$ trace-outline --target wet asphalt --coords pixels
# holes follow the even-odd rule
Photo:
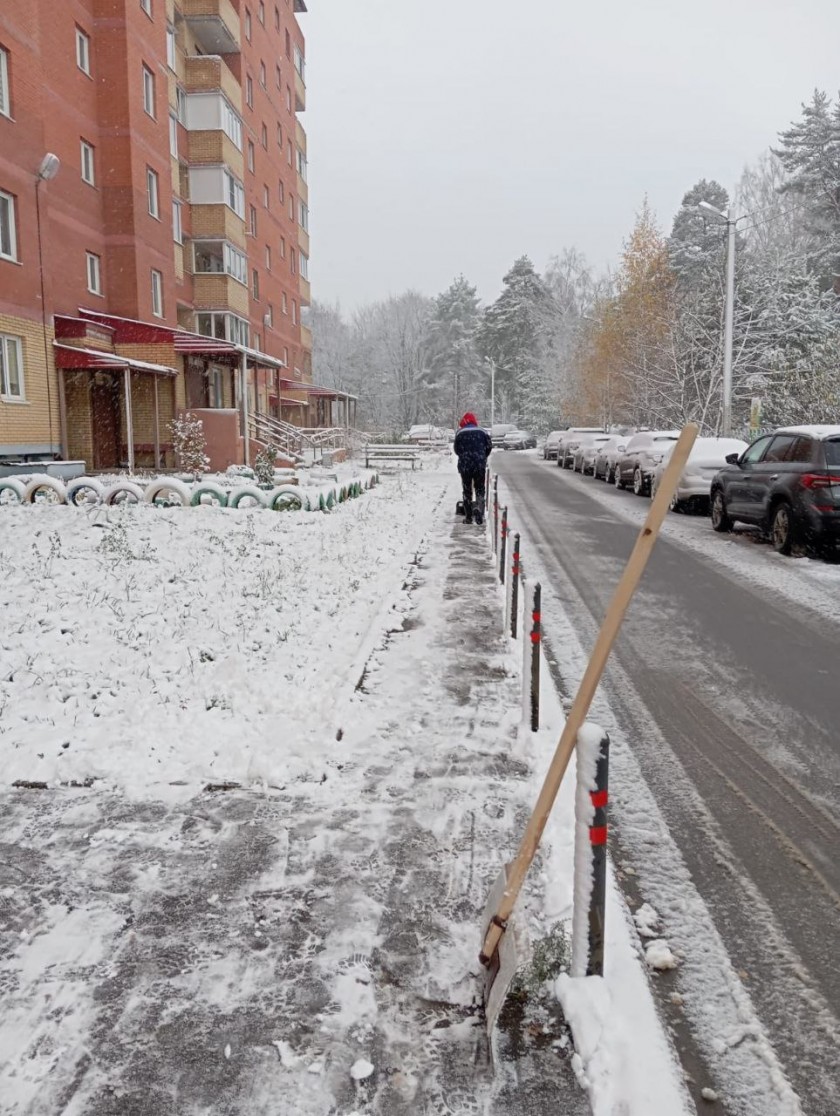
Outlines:
[[[840,692],[837,681],[840,630],[825,618],[741,579],[709,557],[662,536],[613,654],[621,672],[608,670],[604,691],[723,941],[808,1116],[836,1116],[840,1102],[840,832]],[[517,514],[548,573],[551,591],[588,648],[639,530],[617,514],[620,502],[640,500],[530,455],[497,454],[493,463],[514,495]],[[613,811],[617,856],[621,858],[622,818],[618,807]],[[615,501],[616,512],[591,496],[595,485]],[[644,891],[644,863],[635,866]]]

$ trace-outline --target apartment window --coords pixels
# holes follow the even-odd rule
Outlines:
[[[178,119],[175,113],[170,113],[169,120],[169,131],[170,153],[173,158],[177,159],[179,154],[178,149]]]
[[[281,303],[282,313],[287,316],[288,313],[288,302],[286,293],[282,291],[281,296]]]
[[[278,89],[282,89],[282,74],[280,64],[276,64],[276,84]]]
[[[228,274],[247,287],[248,281],[247,256],[228,242],[218,241],[193,241],[194,264],[193,269],[196,274]]]
[[[76,59],[78,68],[87,75],[90,76],[90,39],[88,35],[78,27],[76,27]]]
[[[285,35],[285,51],[287,58],[291,58],[291,39],[290,34],[288,30],[286,30]]]
[[[246,78],[246,102],[249,107],[253,108],[253,82],[251,77],[249,74]]]
[[[277,141],[278,145],[282,150],[283,146],[283,136],[282,125],[278,123],[277,128]]]
[[[264,185],[263,190],[263,202],[265,210],[270,208],[270,193],[268,185]]]
[[[299,47],[295,44],[294,51],[294,62],[295,68],[301,78],[301,80],[305,82],[305,59],[303,54]]]
[[[254,347],[257,351],[261,351],[261,334],[257,332],[254,335]],[[255,407],[254,387],[252,384],[250,388],[251,407]]]
[[[244,218],[244,186],[226,169],[224,170],[225,188],[225,203],[240,217]]]
[[[278,180],[278,194],[280,203],[283,204],[285,201],[285,189],[282,180]]]
[[[308,281],[309,277],[309,257],[304,253],[300,251],[299,258],[299,268],[301,276]]]
[[[242,150],[242,121],[238,114],[227,99],[223,97],[221,105],[221,121],[223,131],[234,144],[240,152]]]
[[[259,274],[257,269],[252,269],[252,297],[259,302],[260,294]]]
[[[176,67],[176,32],[173,25],[167,23],[166,38],[166,49],[167,63],[170,69],[174,71]]]
[[[187,101],[185,89],[180,86],[176,88],[176,113],[178,122],[185,126],[186,123]]]
[[[152,118],[156,117],[155,77],[151,71],[144,63],[142,69],[143,91],[143,103],[145,112]]]
[[[24,400],[22,345],[21,337],[0,334],[0,397],[9,400]]]
[[[182,217],[182,207],[180,201],[173,200],[172,205],[173,237],[174,241],[179,244],[183,244]]]
[[[247,321],[233,314],[227,313],[200,313],[196,315],[197,329],[200,334],[221,339],[226,339],[238,344],[249,345],[249,326]]]
[[[89,143],[82,139],[80,142],[80,153],[81,175],[83,181],[91,185],[95,185],[95,168],[94,147]]]
[[[4,49],[0,47],[0,114],[11,117],[10,91],[9,76],[9,57],[8,52]]]
[[[306,156],[300,148],[297,148],[297,171],[302,180],[305,182],[307,181],[308,167]]]
[[[275,29],[279,31],[280,29],[280,13],[279,8],[275,4],[274,11],[274,15]]]
[[[152,17],[152,0],[140,0],[140,5],[142,10],[150,17]]]
[[[274,324],[273,304],[268,304],[267,312],[265,316],[265,323],[271,328],[273,328]]]
[[[293,248],[290,252],[290,271],[293,276],[296,275],[297,269],[297,261],[296,252]]]
[[[259,0],[258,7],[258,17],[261,24],[265,25],[265,9],[263,0]]]
[[[293,144],[290,138],[287,142],[287,162],[289,166],[293,166]]]
[[[152,314],[157,317],[162,318],[164,314],[163,287],[163,276],[161,272],[155,269],[151,269],[151,276]]]
[[[249,208],[249,227],[250,235],[257,237],[257,210],[252,204]]]
[[[17,261],[16,218],[15,198],[10,194],[0,191],[0,258]]]
[[[267,79],[265,63],[262,61],[260,61],[259,70],[259,77],[260,85],[265,89]]]
[[[288,347],[283,347],[283,362],[284,366],[288,367],[289,362],[289,358]]]
[[[291,304],[292,306],[292,322],[295,326],[298,322],[297,307],[297,302],[293,299]]]
[[[250,43],[252,36],[252,27],[251,14],[250,10],[246,7],[244,21],[246,38]]]
[[[292,113],[292,105],[291,88],[287,84],[286,91],[286,104],[287,112]]]
[[[280,250],[280,258],[285,260],[286,256],[286,241],[284,237],[281,237],[279,246]]]
[[[87,288],[90,293],[97,295],[102,295],[101,274],[101,260],[98,255],[90,252],[86,252]]]
[[[303,201],[299,201],[299,224],[305,231],[309,232],[309,210],[307,205]]]
[[[159,200],[159,180],[157,172],[150,168],[147,168],[147,187],[148,209],[149,214],[156,219],[160,219]]]
[[[247,162],[248,170],[253,173],[255,169],[255,151],[253,142],[249,140],[247,144]]]
[[[261,143],[263,148],[267,150],[268,144],[268,132],[267,125],[263,122],[261,129]]]
[[[270,271],[272,264],[272,257],[271,250],[270,246],[266,245],[265,248],[265,262],[266,270]]]

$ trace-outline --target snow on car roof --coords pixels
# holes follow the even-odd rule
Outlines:
[[[833,437],[840,437],[840,425],[823,425],[815,424],[813,425],[798,425],[778,428],[774,433],[790,433],[805,434],[819,439]]]

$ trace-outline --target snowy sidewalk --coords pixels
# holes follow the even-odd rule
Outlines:
[[[321,735],[309,737],[309,758],[279,730],[259,764],[271,773],[261,787],[124,794],[117,785],[4,791],[0,879],[3,949],[0,958],[0,1113],[19,1116],[192,1116],[200,1113],[292,1116],[505,1113],[587,1113],[589,1108],[569,1069],[569,1045],[557,1018],[508,1020],[494,1076],[477,1012],[477,917],[493,878],[518,836],[533,795],[533,771],[517,753],[518,689],[514,659],[501,630],[501,597],[484,533],[454,521],[455,477],[422,481],[439,486],[425,544],[394,603],[392,631],[363,663],[360,688],[322,699],[330,685],[294,697],[296,716],[307,699]],[[277,779],[287,747],[293,757],[287,780]]]

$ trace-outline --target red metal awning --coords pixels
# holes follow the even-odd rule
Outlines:
[[[179,353],[198,355],[217,355],[221,354],[239,356],[236,346],[225,340],[179,331],[173,331],[174,349]]]
[[[107,352],[82,348],[54,342],[56,366],[61,369],[95,371],[99,370],[118,371],[128,368],[132,371],[161,376],[172,377],[177,376],[177,371],[169,366],[159,365]]]

